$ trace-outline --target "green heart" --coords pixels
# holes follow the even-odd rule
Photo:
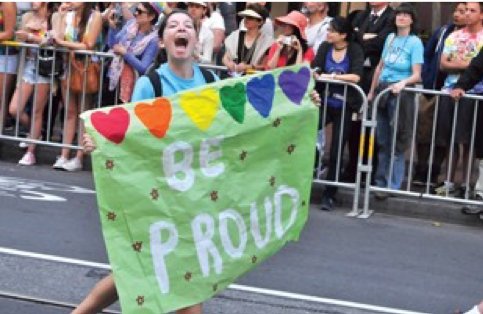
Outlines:
[[[245,85],[241,83],[238,83],[233,86],[225,86],[220,89],[220,97],[222,105],[232,118],[240,124],[244,122],[245,110],[246,96],[246,92]]]

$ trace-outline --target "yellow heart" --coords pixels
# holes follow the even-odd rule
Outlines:
[[[188,92],[181,95],[180,100],[180,104],[182,108],[189,117],[198,128],[203,131],[206,131],[212,124],[218,109],[220,103],[220,99],[218,93],[215,89],[210,88],[203,90],[198,94],[193,92]]]

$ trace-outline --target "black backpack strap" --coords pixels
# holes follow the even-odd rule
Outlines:
[[[209,70],[205,69],[201,67],[200,66],[200,70],[204,78],[206,83],[209,84],[209,83],[213,83],[215,80],[214,74]]]
[[[155,99],[156,98],[162,97],[163,93],[162,85],[160,76],[159,75],[156,70],[153,70],[149,72],[147,76],[149,79],[153,87],[155,95]]]

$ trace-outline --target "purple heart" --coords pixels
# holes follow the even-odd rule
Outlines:
[[[310,71],[307,67],[303,67],[296,73],[292,71],[288,70],[284,71],[279,77],[279,85],[286,96],[293,102],[299,105],[303,98],[307,90],[308,85],[310,78]]]
[[[251,104],[255,110],[259,112],[262,117],[266,118],[269,116],[273,103],[274,96],[275,92],[275,80],[272,74],[267,74],[260,78],[256,77],[250,80],[247,84],[247,93],[248,99]]]

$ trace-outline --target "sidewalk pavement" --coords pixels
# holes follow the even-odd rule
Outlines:
[[[371,195],[370,204],[370,208],[376,213],[382,213],[391,215],[402,216],[424,219],[433,221],[436,226],[442,223],[448,223],[465,225],[470,226],[483,226],[483,221],[477,216],[462,215],[461,210],[464,205],[451,202],[438,201],[421,198],[399,196],[395,197],[391,197],[383,201],[378,201]],[[10,141],[0,140],[0,160],[17,163],[24,154],[24,150],[18,147],[18,142]],[[60,153],[61,148],[42,146],[38,146],[36,152],[37,164],[44,165],[53,165]],[[343,210],[350,211],[353,203],[353,192],[344,188],[340,188],[337,197],[336,210]],[[321,203],[322,194],[323,188],[323,184],[314,183],[312,191],[311,203],[316,206]],[[91,162],[90,158],[84,158],[84,171],[91,171]],[[362,196],[359,202],[359,206],[363,206]]]

